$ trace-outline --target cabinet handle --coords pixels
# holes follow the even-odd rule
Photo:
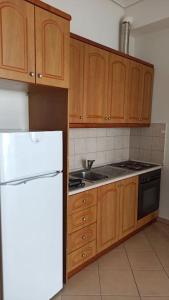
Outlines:
[[[87,236],[85,235],[83,235],[82,238],[84,240],[86,240]]]
[[[82,201],[84,205],[86,203],[86,199],[84,199]]]
[[[87,254],[86,253],[82,253],[82,258],[88,257],[87,256]]]
[[[110,117],[109,115],[108,120],[111,120],[111,116]]]
[[[108,120],[108,117],[106,115],[105,120]]]
[[[81,121],[83,118],[83,116],[80,116]]]
[[[32,78],[33,76],[34,78],[35,74],[34,72],[30,72],[29,74]]]
[[[82,221],[86,222],[86,217],[84,217],[83,216]]]
[[[44,76],[42,74],[38,73],[38,78],[42,79],[41,78]]]

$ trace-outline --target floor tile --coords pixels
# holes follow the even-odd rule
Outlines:
[[[160,261],[164,267],[165,268],[169,268],[169,249],[157,249],[156,252],[157,256],[158,256]]]
[[[141,297],[141,300],[169,300],[169,297]]]
[[[51,299],[49,300],[62,300],[61,297],[61,292],[59,293],[54,297]]]
[[[128,252],[128,257],[131,264],[132,269],[135,270],[162,270],[163,268],[154,252],[150,251],[137,251],[133,252]]]
[[[167,272],[168,278],[169,276],[169,269],[165,269],[166,274]]]
[[[102,296],[89,296],[85,295],[87,296],[62,296],[62,299],[60,300],[102,300],[101,297]]]
[[[169,296],[169,279],[164,271],[134,271],[134,274],[139,291],[140,295],[143,296]]]
[[[104,295],[119,295],[124,296],[122,295],[129,296],[138,296],[138,293],[133,276],[131,271],[122,271],[106,270],[103,270],[99,271],[100,276],[101,290],[101,294]]]
[[[100,287],[98,271],[94,269],[86,270],[85,269],[75,275],[71,278],[70,279],[66,285],[63,290],[63,295],[100,295]]]
[[[112,251],[105,255],[99,259],[99,270],[109,269],[118,270],[129,270],[130,268],[129,262],[126,254],[125,251],[116,251],[112,250]]]
[[[143,251],[151,251],[152,249],[152,248],[150,244],[145,236],[141,231],[140,233],[139,233],[135,235],[125,242],[125,247],[127,251],[136,251],[134,250]]]
[[[140,298],[139,297],[131,296],[102,296],[102,300],[140,300]],[[167,298],[166,300],[168,300]]]
[[[87,271],[90,270],[94,270],[98,271],[98,260],[96,260],[96,261],[90,264],[83,269],[83,270]]]

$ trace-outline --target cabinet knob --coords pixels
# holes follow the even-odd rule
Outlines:
[[[108,118],[109,117],[105,116],[105,120],[108,120]]]
[[[108,120],[111,120],[111,116],[110,117],[109,115]]]
[[[82,220],[83,221],[85,222],[86,221],[86,217],[83,217]]]
[[[44,76],[42,74],[38,73],[38,78],[42,79],[41,78]]]
[[[87,236],[85,235],[83,235],[82,238],[84,240],[86,240]]]
[[[84,205],[86,203],[86,199],[84,199],[82,201]]]
[[[83,116],[80,116],[81,121],[83,118]]]
[[[30,72],[29,74],[32,78],[33,76],[34,78],[35,74],[34,72]]]
[[[86,253],[82,253],[82,258],[88,257],[87,256],[87,254]]]

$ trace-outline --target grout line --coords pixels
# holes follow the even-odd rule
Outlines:
[[[102,300],[101,287],[101,282],[100,273],[99,262],[98,264],[98,275],[99,279],[100,291],[101,300]]]

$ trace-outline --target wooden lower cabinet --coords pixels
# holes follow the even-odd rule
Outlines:
[[[96,254],[96,241],[94,241],[92,242],[87,244],[87,245],[68,255],[68,272],[70,272],[86,262],[91,258],[95,256]]]
[[[120,182],[120,210],[119,221],[120,219],[119,226],[119,239],[120,239],[126,236],[132,232],[136,229],[137,217],[137,209],[138,189],[138,177],[132,177],[132,178],[124,180]]]
[[[138,176],[122,180],[115,183],[107,184],[98,188],[93,189],[86,192],[83,192],[69,197],[68,208],[68,235],[67,260],[68,266],[67,268],[68,276],[71,276],[92,258],[97,257],[103,253],[110,247],[121,241],[128,236],[148,223],[157,218],[158,215],[158,211],[154,212],[142,219],[137,221],[138,186]]]
[[[115,183],[116,184],[111,184],[98,188],[98,199],[97,220],[97,252],[99,252],[107,248],[117,241],[118,239],[118,230],[119,208],[119,196],[120,198],[119,191],[120,193],[119,188],[117,184]]]

